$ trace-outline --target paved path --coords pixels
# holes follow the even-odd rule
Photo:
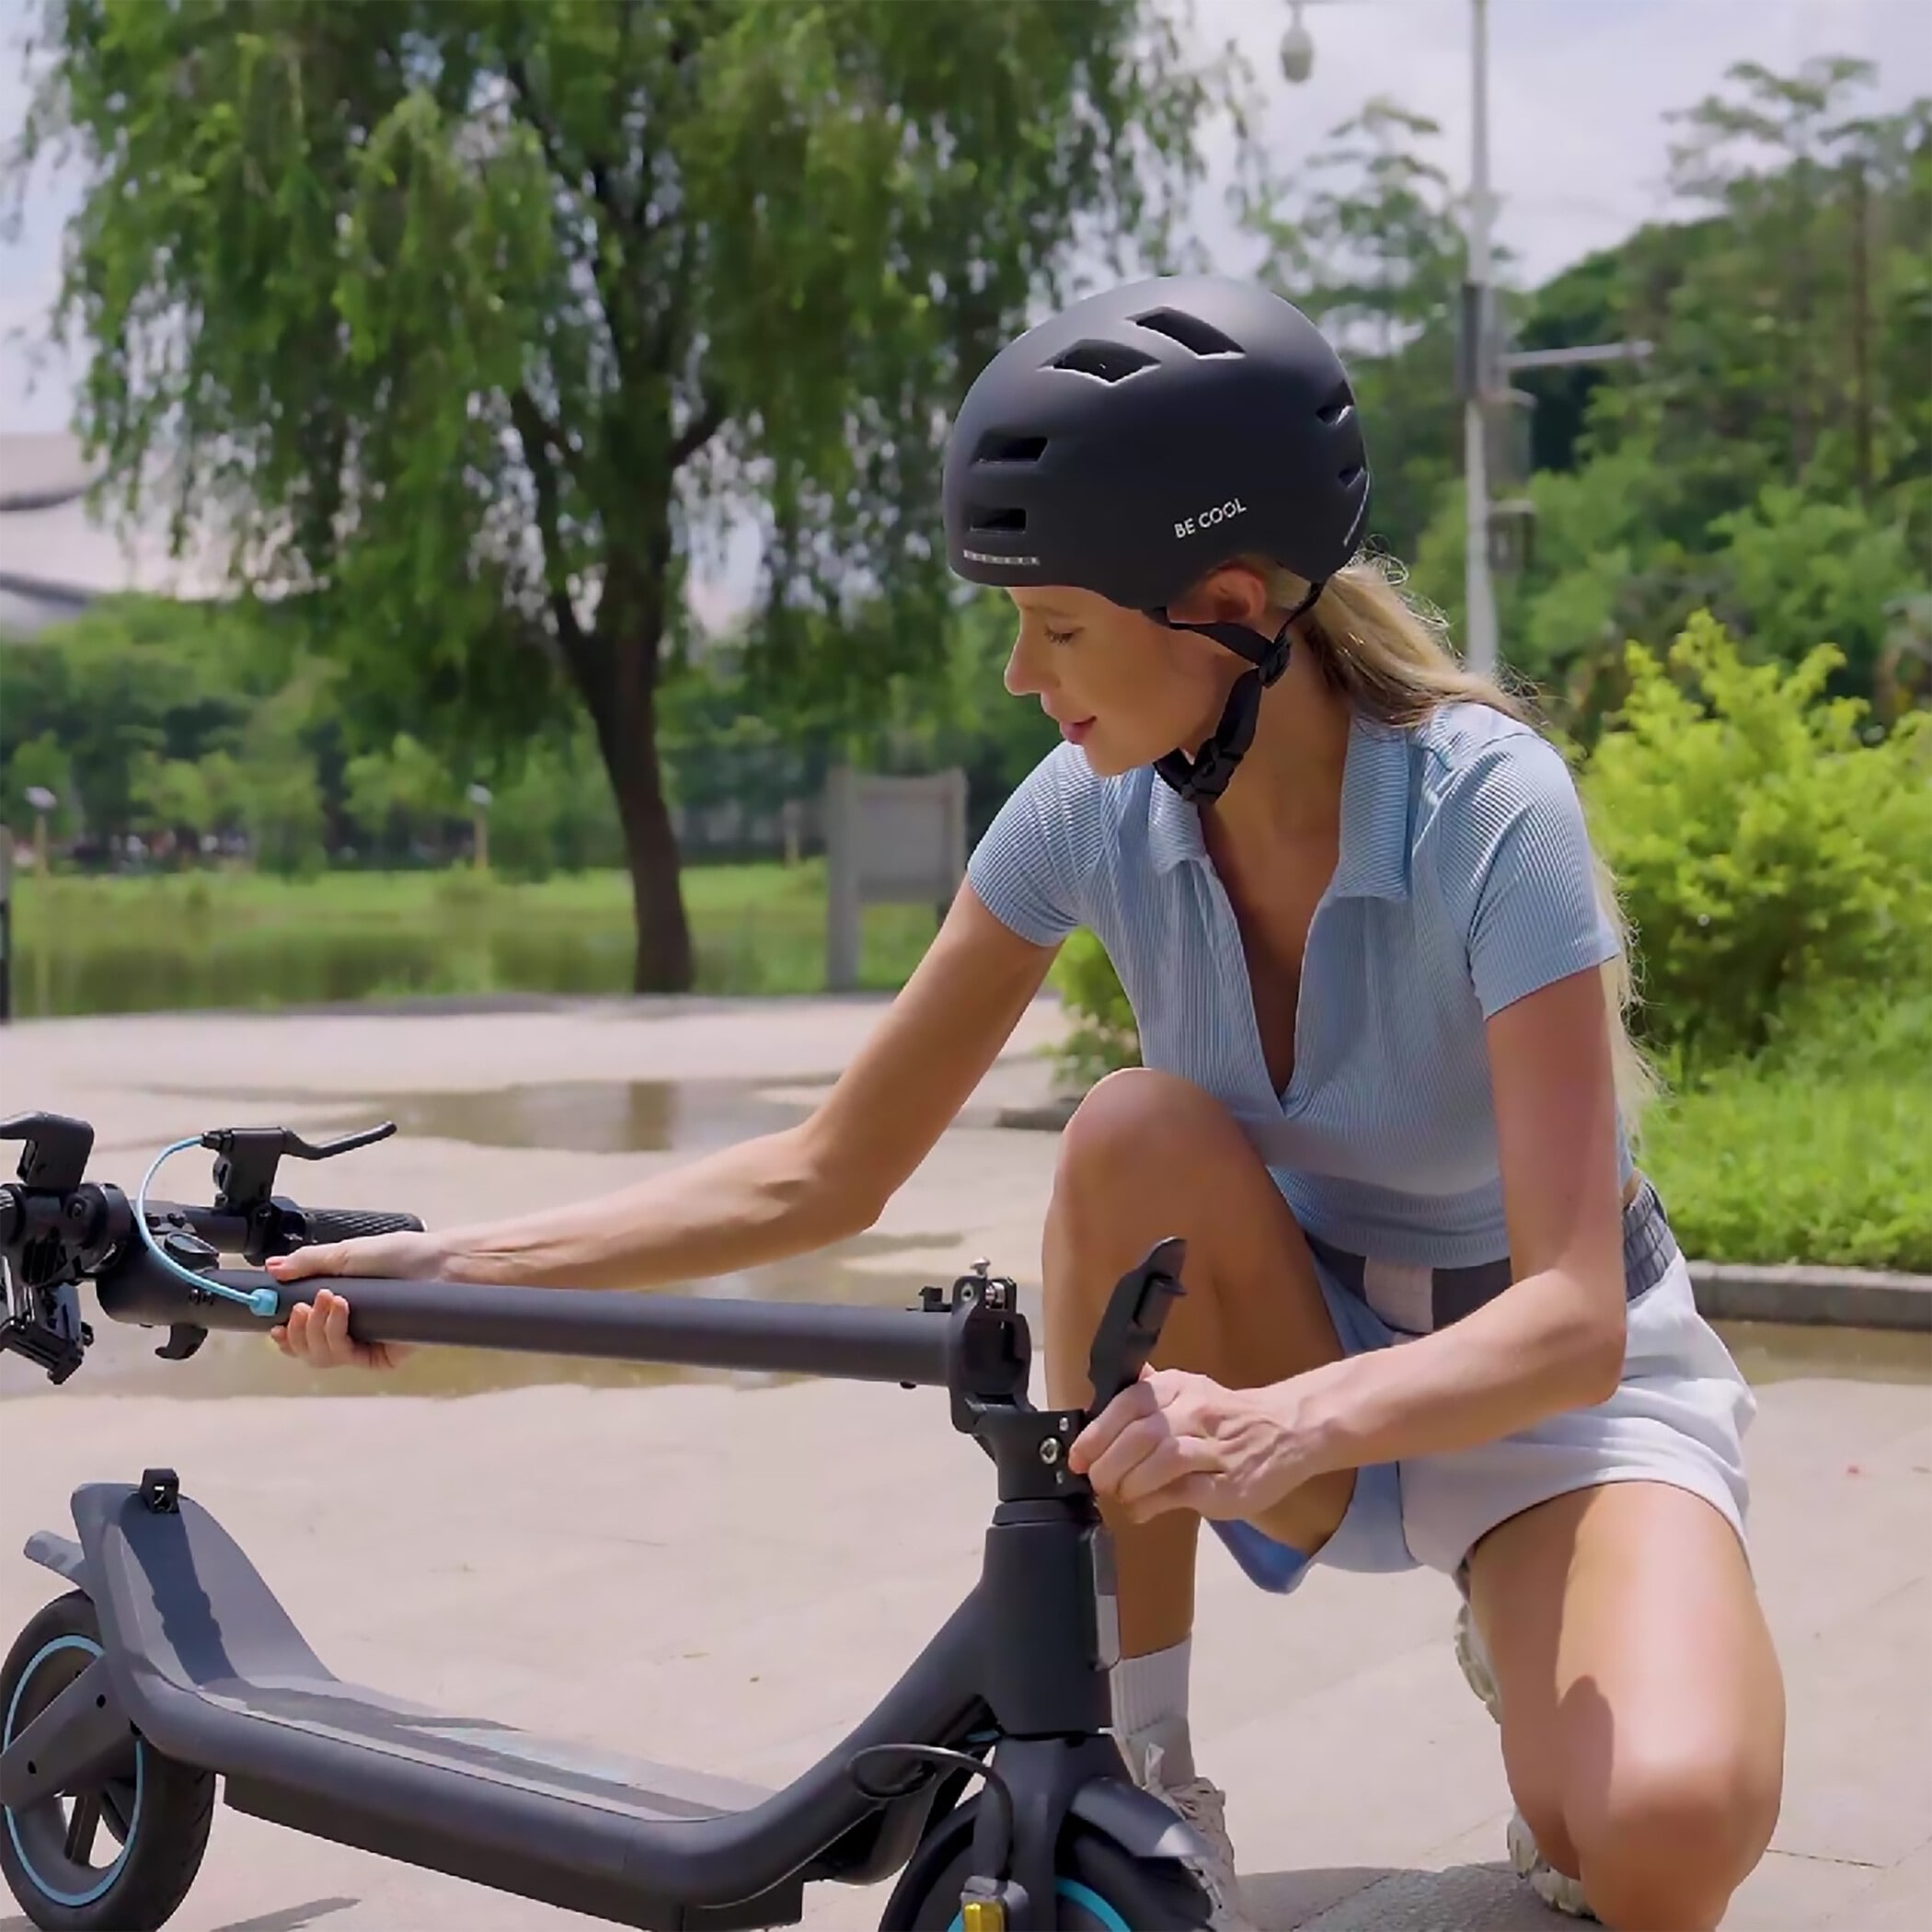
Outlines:
[[[984,1458],[951,1432],[936,1395],[863,1386],[684,1380],[533,1381],[531,1364],[471,1363],[408,1394],[327,1377],[326,1395],[261,1346],[176,1366],[150,1363],[132,1331],[114,1331],[108,1361],[56,1394],[0,1370],[0,1633],[13,1629],[56,1586],[9,1552],[36,1526],[64,1527],[71,1487],[167,1462],[246,1546],[324,1660],[339,1674],[556,1733],[777,1784],[827,1748],[882,1691],[971,1582],[991,1495]],[[1250,1590],[1212,1541],[1204,1550],[1195,1697],[1200,1757],[1230,1793],[1230,1822],[1261,1924],[1332,1932],[1493,1932],[1558,1925],[1499,1865],[1508,1800],[1492,1725],[1461,1684],[1448,1644],[1455,1593],[1440,1578],[1317,1575],[1286,1604]],[[1932,1902],[1932,1386],[1798,1376],[1766,1385],[1753,1443],[1757,1563],[1791,1688],[1788,1799],[1774,1850],[1735,1903],[1726,1928],[1923,1932]],[[808,1091],[841,1065],[881,1009],[857,1001],[419,1019],[128,1020],[50,1023],[0,1033],[5,1110],[47,1104],[97,1121],[99,1174],[131,1180],[165,1139],[233,1119],[326,1128],[423,1095],[586,1083],[765,1080]],[[585,1921],[220,1812],[204,1876],[175,1923],[181,1932],[523,1932]],[[896,1202],[875,1245],[753,1289],[892,1294],[983,1251],[1022,1278],[1034,1273],[1052,1140],[972,1123],[1045,1086],[1025,1052],[1001,1067]],[[510,1190],[590,1193],[673,1154],[575,1154],[471,1144],[449,1128],[347,1156],[315,1199],[413,1204],[436,1220],[481,1212]],[[826,1928],[873,1925],[884,1893],[818,1891],[806,1923]],[[753,1115],[707,1084],[686,1120],[698,1142]],[[185,1154],[166,1177],[183,1194],[204,1177]],[[1052,1035],[1046,1006],[1029,1018],[1023,1049]]]

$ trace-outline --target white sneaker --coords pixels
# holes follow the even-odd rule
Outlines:
[[[1554,1910],[1576,1918],[1596,1921],[1580,1880],[1557,1870],[1544,1858],[1520,1810],[1513,1810],[1506,1829],[1506,1846],[1512,1869],[1527,1880],[1535,1894]],[[1499,1688],[1466,1597],[1459,1608],[1455,1635],[1455,1651],[1466,1683],[1500,1725],[1501,1703]]]
[[[1260,1932],[1245,1915],[1232,1846],[1225,1819],[1225,1795],[1212,1782],[1199,1776],[1171,1786],[1162,1780],[1163,1748],[1156,1731],[1118,1740],[1137,1785],[1167,1805],[1194,1828],[1207,1848],[1205,1857],[1181,1861],[1204,1890],[1211,1904],[1210,1932]]]

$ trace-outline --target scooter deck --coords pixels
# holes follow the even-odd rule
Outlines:
[[[741,1903],[719,1899],[719,1836],[737,1837],[746,1815],[775,1795],[759,1787],[527,1733],[492,1719],[454,1717],[334,1676],[316,1656],[246,1556],[207,1512],[184,1494],[157,1512],[132,1485],[91,1484],[73,1496],[89,1590],[102,1623],[114,1679],[131,1719],[163,1754],[222,1773],[230,1806],[300,1830],[636,1926],[753,1926],[794,1923],[802,1912],[802,1881],[790,1877]],[[708,1908],[669,1902],[705,1894],[719,1902]]]

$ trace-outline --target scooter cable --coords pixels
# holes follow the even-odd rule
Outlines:
[[[148,1188],[166,1159],[178,1153],[202,1144],[201,1136],[194,1135],[176,1142],[156,1156],[136,1190],[134,1205],[135,1224],[146,1250],[164,1270],[201,1294],[232,1301],[248,1308],[251,1313],[265,1319],[273,1319],[280,1312],[280,1294],[272,1285],[251,1291],[235,1289],[185,1267],[165,1252],[155,1239],[147,1221],[146,1196]]]

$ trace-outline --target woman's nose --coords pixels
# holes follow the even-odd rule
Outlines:
[[[1030,668],[1026,642],[1023,636],[1016,638],[1006,666],[1003,682],[1009,694],[1016,696],[1037,695],[1044,688]]]

